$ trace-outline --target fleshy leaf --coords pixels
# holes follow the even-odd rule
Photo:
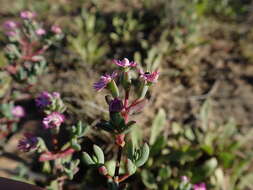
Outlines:
[[[83,153],[83,161],[88,165],[94,165],[95,163],[91,157],[90,157],[88,153],[84,152]]]
[[[96,156],[98,160],[99,165],[100,164],[104,164],[104,154],[102,150],[99,146],[95,145],[93,145],[93,149]]]
[[[148,159],[150,150],[149,151],[149,146],[147,144],[146,142],[140,150],[140,154],[139,158],[135,161],[135,165],[138,167],[139,167],[145,164],[145,163]]]

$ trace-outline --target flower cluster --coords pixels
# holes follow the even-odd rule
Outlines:
[[[24,109],[22,106],[18,105],[14,105],[14,104],[12,101],[8,103],[2,103],[0,106],[0,125],[1,127],[0,140],[2,140],[10,134],[16,131],[18,122],[19,122],[21,118],[25,117],[26,114]]]
[[[38,97],[35,100],[35,102],[38,108],[42,109],[43,111],[49,115],[51,114],[53,110],[57,110],[56,111],[53,115],[60,115],[62,114],[59,114],[64,112],[66,108],[63,102],[59,93],[57,92],[50,93],[43,91],[45,92],[40,93]],[[62,115],[61,118],[64,118]],[[51,118],[53,117],[48,117]]]
[[[36,104],[38,108],[42,109],[45,114],[45,116],[43,119],[42,124],[44,129],[52,129],[57,128],[57,131],[59,131],[59,128],[63,122],[64,122],[65,118],[63,114],[66,108],[61,98],[59,93],[55,92],[51,93],[47,92],[43,92],[39,94],[39,95],[35,100]],[[26,133],[24,139],[20,140],[18,147],[21,150],[26,152],[31,151],[29,150],[38,146],[31,146],[39,141],[37,141],[33,140],[38,137],[35,137],[30,133],[27,135]],[[16,108],[12,111],[17,115],[21,115],[21,112],[20,107],[14,107]],[[43,147],[44,150],[47,150],[47,147]]]
[[[64,121],[65,118],[64,115],[58,112],[53,112],[43,119],[43,125],[45,129],[53,128],[57,128],[60,127],[60,126]]]
[[[132,147],[132,151],[127,155],[127,159],[125,163],[126,171],[124,174],[119,174],[120,168],[120,163],[122,155],[122,150],[125,145],[125,137],[135,123],[135,121],[129,121],[129,117],[134,113],[141,111],[146,102],[145,96],[149,88],[152,84],[156,83],[159,76],[159,71],[150,72],[152,73],[146,72],[145,73],[140,69],[136,69],[139,74],[139,86],[138,84],[139,89],[137,93],[137,98],[130,102],[130,94],[132,83],[131,69],[135,69],[137,67],[137,63],[133,61],[129,61],[126,57],[122,60],[113,60],[113,63],[118,66],[119,66],[120,70],[111,74],[106,74],[100,77],[99,81],[93,84],[94,90],[100,91],[104,89],[109,89],[110,94],[105,97],[108,107],[110,117],[109,121],[101,120],[97,125],[98,128],[106,131],[114,135],[115,143],[119,148],[114,175],[110,175],[107,168],[104,164],[104,155],[102,150],[98,146],[94,145],[93,149],[95,155],[91,156],[88,153],[84,152],[83,156],[86,163],[89,165],[97,167],[99,172],[100,173],[105,176],[109,179],[113,181],[113,185],[118,189],[119,183],[123,181],[135,173],[136,169],[141,166],[147,161],[149,153],[149,147],[146,143],[139,149],[135,147]],[[121,85],[124,93],[121,93],[119,85]]]
[[[66,108],[61,98],[59,93],[55,92],[51,93],[46,92],[42,92],[35,100],[37,106],[41,109],[46,113],[46,117],[44,117],[43,122],[42,121],[44,129],[57,128],[59,128],[64,121],[65,119],[64,115],[62,114],[65,110]]]
[[[46,68],[46,63],[45,52],[49,47],[57,42],[63,38],[63,34],[61,28],[57,25],[52,25],[50,29],[46,29],[43,24],[36,21],[36,13],[29,11],[22,11],[20,14],[21,22],[18,22],[10,20],[5,21],[3,25],[4,29],[9,41],[5,48],[5,52],[6,56],[9,61],[9,65],[5,68],[13,77],[16,81],[23,82],[25,79],[28,83],[32,84],[36,81],[36,77],[44,72]]]
[[[55,92],[51,93],[47,92],[41,92],[35,100],[37,106],[44,116],[42,122],[43,130],[48,130],[50,135],[44,138],[34,135],[30,133],[26,133],[23,138],[19,141],[18,145],[18,149],[24,152],[34,151],[39,154],[38,161],[47,164],[45,165],[50,165],[49,162],[53,163],[51,171],[51,175],[57,179],[56,182],[62,184],[64,181],[64,179],[72,179],[74,175],[78,170],[79,159],[72,158],[72,154],[76,152],[81,150],[81,137],[83,137],[86,132],[87,126],[83,125],[82,122],[78,122],[78,124],[68,128],[64,129],[62,125],[65,120],[64,111],[67,109],[59,93]],[[65,130],[69,131],[68,137],[67,139],[65,135],[62,141],[62,136],[61,130]],[[59,175],[61,180],[58,179]]]

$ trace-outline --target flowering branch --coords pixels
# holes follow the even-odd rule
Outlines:
[[[78,166],[80,161],[79,159],[73,159],[72,156],[74,153],[81,150],[81,137],[83,137],[87,131],[87,126],[83,125],[81,121],[69,128],[69,138],[62,145],[58,141],[61,137],[60,132],[66,119],[64,115],[66,108],[64,103],[61,98],[60,94],[56,92],[50,93],[46,92],[42,92],[35,100],[36,104],[39,109],[43,111],[44,117],[42,121],[42,125],[44,130],[49,130],[51,135],[46,140],[50,139],[51,144],[53,146],[46,146],[50,143],[46,144],[44,139],[36,136],[32,134],[25,134],[25,137],[19,141],[18,148],[22,151],[27,152],[32,151],[36,151],[39,155],[38,161],[43,163],[45,172],[49,173],[53,176],[53,180],[57,183],[58,190],[62,190],[65,179],[73,179],[73,177],[79,170]]]
[[[114,183],[114,189],[119,189],[119,183],[122,182],[130,176],[134,174],[137,168],[143,165],[147,161],[149,153],[149,148],[147,144],[143,144],[145,145],[139,149],[132,147],[133,149],[129,155],[127,155],[128,158],[125,164],[127,169],[125,174],[120,174],[121,161],[123,154],[123,149],[125,145],[125,138],[126,134],[130,131],[135,121],[129,121],[129,116],[134,113],[141,111],[144,106],[146,102],[145,97],[149,87],[150,86],[157,81],[159,74],[157,71],[151,73],[145,72],[139,70],[140,78],[139,76],[140,87],[139,91],[138,98],[129,104],[130,99],[131,79],[131,75],[130,70],[136,67],[137,63],[133,61],[130,62],[128,59],[124,58],[123,60],[113,60],[113,63],[120,67],[121,72],[115,72],[101,76],[99,81],[95,83],[93,87],[98,91],[100,91],[103,89],[109,89],[110,94],[105,97],[107,103],[109,107],[110,119],[109,121],[101,120],[97,125],[97,127],[106,131],[110,133],[114,136],[115,140],[115,144],[118,146],[118,150],[116,158],[116,164],[113,176],[108,176],[107,168],[105,167],[104,156],[103,151],[97,146],[95,146],[94,151],[95,155],[91,156],[85,152],[83,154],[83,158],[86,164],[92,166],[97,167],[101,174],[105,176],[109,179],[112,179]],[[121,94],[117,83],[121,84],[124,90],[123,102],[120,97]]]

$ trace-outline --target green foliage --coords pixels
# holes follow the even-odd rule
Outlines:
[[[238,187],[236,184],[241,176],[239,177],[246,169],[247,165],[251,163],[252,159],[244,159],[239,156],[236,156],[235,151],[242,150],[244,149],[243,140],[239,138],[248,138],[238,132],[238,128],[232,120],[223,125],[217,125],[210,121],[211,104],[211,100],[207,100],[203,105],[200,112],[201,126],[204,131],[197,128],[193,128],[189,126],[183,126],[177,123],[171,124],[172,133],[168,139],[161,133],[166,125],[164,112],[161,108],[154,120],[150,134],[151,150],[149,159],[145,167],[141,172],[141,178],[145,186],[150,189],[190,189],[190,183],[183,185],[180,181],[180,176],[188,175],[191,183],[198,183],[204,181],[216,187],[224,185],[225,181],[224,177],[228,168],[230,172],[229,176],[230,185],[230,189],[234,189]],[[245,176],[248,178],[242,183],[240,183],[240,187],[246,187],[251,177],[246,171]],[[251,136],[251,130],[247,136]],[[246,153],[246,157],[252,155]],[[133,136],[131,137],[139,138],[139,136]],[[175,169],[178,172],[172,173]],[[133,140],[138,142],[142,140]]]
[[[162,109],[160,109],[158,113],[154,119],[153,122],[150,134],[151,134],[149,142],[152,146],[156,141],[158,136],[162,132],[164,125],[165,127],[166,118],[166,114],[164,110]]]
[[[85,67],[88,65],[92,65],[103,61],[104,57],[108,51],[108,47],[105,43],[104,35],[102,33],[104,26],[103,20],[98,17],[95,13],[91,13],[83,8],[81,16],[74,19],[75,29],[78,35],[74,36],[68,36],[68,40],[70,44],[70,48],[79,55],[82,60],[82,62],[79,66]]]
[[[134,13],[130,11],[131,12],[128,12],[124,15],[115,15],[112,20],[112,22],[115,32],[112,32],[110,35],[111,39],[116,42],[119,42],[128,43],[135,39],[134,36],[135,36],[143,29],[143,25],[140,23],[138,19],[134,17]]]
[[[90,156],[88,153],[84,152],[83,153],[83,159],[84,163],[88,165],[88,166],[99,167],[103,165],[105,161],[104,159],[104,155],[103,151],[99,146],[95,145],[93,147],[94,155]]]
[[[251,1],[232,0],[195,0],[196,8],[196,12],[200,14],[201,15],[206,14],[211,15],[211,14],[219,16],[221,19],[221,16],[226,17],[232,19],[234,19],[241,16],[247,12],[247,6],[250,2]]]

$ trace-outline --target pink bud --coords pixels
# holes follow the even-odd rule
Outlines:
[[[22,106],[14,106],[16,107],[12,108],[12,112],[11,110],[13,116],[17,118],[20,118],[25,116],[25,112]]]
[[[100,174],[103,175],[107,175],[108,173],[108,172],[105,166],[102,166],[98,168]]]
[[[125,134],[118,134],[120,135],[116,135],[116,144],[122,147],[124,147],[125,143],[124,137],[125,139]]]
[[[62,32],[61,28],[59,26],[55,25],[54,24],[51,28],[51,31],[56,34],[61,34]]]
[[[42,28],[40,28],[36,30],[36,34],[39,36],[45,35],[46,33],[46,31]]]
[[[20,17],[23,19],[32,19],[37,15],[33,12],[29,11],[23,11],[20,13]]]

